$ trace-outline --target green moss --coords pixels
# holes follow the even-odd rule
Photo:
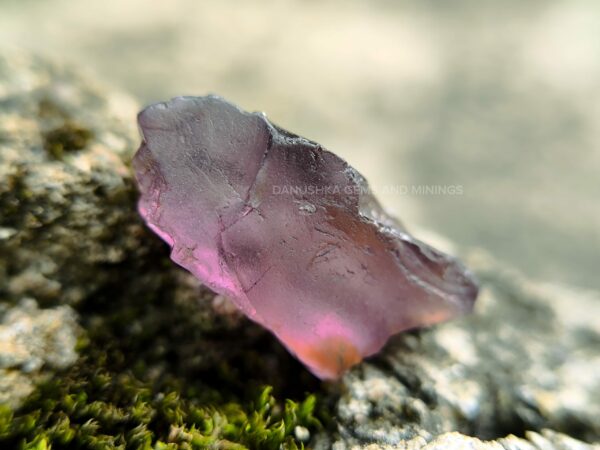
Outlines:
[[[164,390],[156,392],[156,386],[140,381],[130,374],[115,374],[95,369],[84,362],[72,370],[41,385],[18,412],[14,413],[7,408],[0,408],[0,442],[4,448],[43,449],[47,448],[136,449],[201,449],[205,448],[224,449],[293,449],[303,447],[294,437],[294,427],[301,426],[314,430],[321,426],[315,416],[315,397],[310,395],[298,403],[289,400],[283,405],[275,399],[269,387],[263,389],[252,401],[244,403],[230,402],[218,405],[208,405],[176,386],[163,386]]]
[[[27,171],[24,167],[14,165],[12,169],[0,184],[0,209],[3,213],[0,217],[0,225],[4,227],[16,227],[20,226],[23,219],[24,214],[22,205],[28,205],[32,194],[28,189],[24,181]]]
[[[88,129],[74,122],[69,121],[65,121],[62,125],[43,133],[44,147],[46,151],[56,159],[62,159],[65,153],[84,149],[93,136],[92,132]]]
[[[44,96],[38,103],[38,117],[41,122],[45,124],[44,129],[46,130],[42,134],[44,148],[54,159],[62,159],[65,153],[84,149],[89,142],[93,137],[92,131],[73,120],[68,112],[56,102]]]

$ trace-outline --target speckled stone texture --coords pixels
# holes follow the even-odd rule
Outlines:
[[[77,360],[78,356],[75,350],[80,330],[76,322],[75,312],[66,305],[40,310],[33,299],[24,299],[17,306],[3,309],[0,304],[0,404],[6,404],[14,408],[34,390],[34,383],[41,381],[50,374],[46,369],[54,370],[67,368]]]
[[[384,353],[349,373],[343,381],[345,391],[337,407],[341,439],[336,445],[337,449],[351,448],[355,445],[373,442],[384,448],[400,448],[551,449],[597,448],[574,443],[565,436],[549,431],[554,430],[590,442],[599,442],[600,433],[600,296],[563,287],[529,282],[479,252],[466,260],[477,269],[482,281],[482,293],[475,314],[433,329],[397,337]],[[464,435],[495,441],[482,443],[468,438]],[[532,431],[546,430],[541,435]],[[446,434],[457,431],[463,434]]]
[[[102,303],[103,292],[121,281],[119,264],[136,252],[147,253],[149,246],[141,247],[136,239],[143,229],[136,226],[134,213],[127,208],[131,190],[128,170],[122,160],[130,149],[135,130],[123,119],[134,106],[129,99],[105,91],[68,69],[37,58],[12,53],[0,56],[0,387],[0,403],[16,407],[39,381],[47,378],[53,371],[66,368],[77,360],[78,316],[71,306],[81,306],[91,299]]]
[[[76,304],[113,282],[116,272],[95,270],[101,265],[110,268],[126,260],[131,253],[146,252],[148,247],[140,245],[133,212],[126,208],[132,193],[128,168],[124,162],[132,147],[136,129],[125,120],[133,114],[134,104],[128,98],[106,93],[92,82],[84,81],[73,71],[38,60],[16,55],[9,58],[0,57],[0,231],[0,296],[17,300],[25,296],[33,297],[41,304],[56,302]]]
[[[288,378],[293,385],[307,386],[299,381],[308,374],[295,365],[293,372],[280,369],[287,352],[274,350],[274,338],[231,313],[229,304],[199,288],[192,277],[172,265],[164,244],[145,229],[135,209],[137,194],[126,162],[132,155],[138,140],[134,116],[139,106],[60,67],[20,55],[0,58],[0,302],[6,310],[16,309],[24,298],[33,298],[39,305],[37,314],[54,311],[57,306],[71,305],[85,331],[98,330],[93,336],[102,336],[106,314],[123,324],[121,334],[110,337],[149,353],[146,368],[153,377],[176,372],[193,384],[203,381],[199,367],[233,366],[238,372],[219,372],[232,385],[241,374],[257,373],[265,383]],[[339,399],[324,388],[318,396],[332,401],[333,424],[307,445],[313,448],[539,450],[598,450],[599,430],[600,300],[597,293],[529,282],[476,252],[467,253],[465,262],[477,272],[482,283],[482,294],[474,314],[459,321],[395,338],[382,355],[361,364],[341,380]],[[258,365],[241,366],[241,357],[259,348]],[[124,374],[130,370],[125,359],[120,363]],[[27,358],[41,353],[32,349]],[[246,378],[236,384],[243,389]],[[18,368],[19,375],[30,376]]]

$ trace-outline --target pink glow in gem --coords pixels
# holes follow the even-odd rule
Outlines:
[[[138,209],[152,230],[172,247],[171,258],[216,292],[230,297],[247,316],[272,331],[311,371],[321,378],[336,378],[364,357],[378,352],[391,335],[407,329],[430,325],[471,311],[478,289],[473,276],[456,260],[411,237],[394,219],[388,217],[369,192],[365,179],[344,161],[317,144],[283,130],[270,123],[262,113],[247,113],[217,96],[181,97],[145,108],[138,117],[143,141],[133,160],[141,195]]]

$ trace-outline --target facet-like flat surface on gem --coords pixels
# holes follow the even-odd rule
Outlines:
[[[230,297],[247,316],[269,329],[320,378],[335,378],[364,357],[378,352],[391,335],[407,329],[430,325],[471,311],[477,294],[477,283],[460,262],[411,237],[394,219],[388,217],[370,193],[365,179],[344,161],[317,144],[283,130],[270,123],[262,113],[247,113],[218,97],[181,97],[145,108],[138,116],[143,142],[133,160],[141,195],[138,208],[149,226],[172,247],[172,258],[215,291]]]

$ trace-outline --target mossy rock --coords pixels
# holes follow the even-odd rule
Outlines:
[[[82,331],[78,350],[81,356],[75,365],[60,372],[45,371],[44,380],[16,411],[0,407],[0,448],[142,448],[299,448],[306,444],[295,436],[298,426],[302,440],[321,427],[315,404],[321,384],[287,353],[270,334],[237,314],[216,312],[213,295],[170,261],[167,247],[143,225],[136,211],[137,194],[128,163],[139,142],[134,122],[138,106],[67,69],[33,57],[0,57],[0,92],[12,93],[0,102],[0,179],[8,181],[0,185],[0,302],[10,309],[24,298],[33,298],[43,309],[66,304],[77,312]]]

